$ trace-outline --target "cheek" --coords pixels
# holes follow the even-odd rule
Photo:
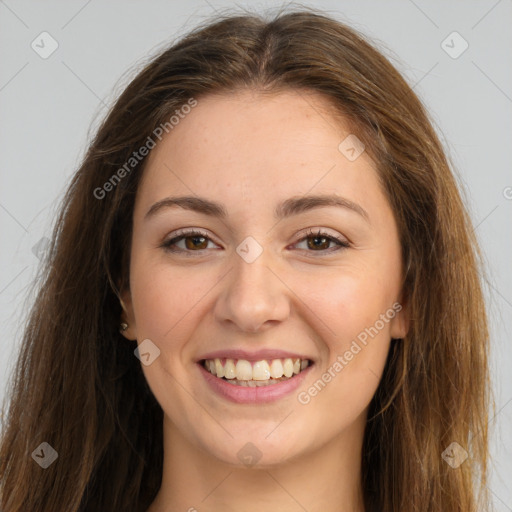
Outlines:
[[[389,333],[390,323],[380,319],[380,315],[386,312],[378,307],[378,301],[363,301],[355,305],[352,301],[345,302],[340,299],[338,311],[342,311],[333,327],[335,334],[323,339],[328,348],[327,359],[320,361],[320,375],[311,388],[304,390],[310,397],[314,397],[316,410],[320,411],[324,423],[339,427],[340,422],[347,426],[367,408],[377,389],[385,366],[391,342]]]
[[[346,350],[346,346],[361,333],[375,324],[391,305],[393,296],[389,289],[384,283],[380,283],[375,275],[365,271],[351,272],[341,270],[336,273],[332,273],[323,283],[321,279],[303,286],[301,292],[304,302],[314,314],[315,322],[325,339],[333,350]],[[379,330],[387,334],[390,328],[389,323],[381,326],[379,322]]]
[[[343,418],[356,418],[369,403],[376,390],[384,368],[390,344],[390,328],[393,315],[387,314],[393,300],[393,290],[389,287],[391,283],[379,278],[379,273],[360,270],[349,272],[345,268],[345,272],[340,271],[337,277],[331,276],[329,283],[320,290],[304,289],[304,296],[308,298],[307,305],[315,314],[315,330],[322,333],[322,342],[327,349],[319,362],[322,373],[321,381],[316,387],[306,392],[312,396],[318,394],[318,405],[336,423],[339,419],[340,410],[330,406],[336,403],[343,404]]]
[[[214,277],[209,285],[208,277],[204,272],[199,278],[198,273],[188,269],[179,269],[161,263],[155,264],[141,262],[134,262],[132,280],[132,295],[137,327],[139,338],[145,337],[154,338],[164,343],[174,338],[173,334],[178,331],[182,333],[189,325],[194,325],[191,321],[195,310],[199,311],[201,299],[214,283]]]

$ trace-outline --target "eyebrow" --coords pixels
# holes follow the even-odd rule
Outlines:
[[[362,217],[369,223],[369,218],[368,214],[360,205],[340,196],[332,194],[333,195],[313,195],[294,197],[287,199],[278,205],[274,212],[274,217],[279,220],[314,209],[324,207],[340,207],[356,213]],[[197,196],[180,196],[178,197],[167,197],[153,204],[145,215],[144,219],[148,220],[164,209],[176,207],[225,220],[228,216],[226,208],[220,203]]]

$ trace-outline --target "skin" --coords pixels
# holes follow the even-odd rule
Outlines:
[[[365,151],[354,161],[349,161],[337,146],[352,131],[328,113],[329,103],[320,94],[289,91],[264,96],[254,90],[199,98],[197,106],[151,151],[134,207],[129,289],[122,294],[124,313],[122,319],[130,325],[123,335],[140,343],[149,338],[160,350],[160,356],[142,370],[164,413],[164,469],[161,490],[148,511],[259,511],[266,508],[287,512],[363,512],[360,457],[368,407],[383,372],[391,338],[402,338],[408,330],[407,310],[401,296],[402,263],[399,236],[393,213],[379,184],[373,162]],[[207,352],[228,348],[248,349],[275,348],[308,355],[316,362],[300,389],[268,405],[235,404],[213,393],[200,373],[195,361]],[[403,307],[308,404],[298,402],[298,393],[311,387],[361,333],[397,302]],[[350,209],[331,206],[312,209],[276,222],[272,214],[277,203],[296,195],[333,193],[357,203],[368,213],[368,220]],[[155,202],[170,196],[195,195],[223,203],[229,215],[223,220],[177,207],[163,209],[146,221],[143,216]],[[199,242],[183,239],[174,245],[191,255],[167,252],[158,245],[174,237],[179,228],[199,228],[209,236]],[[235,250],[247,236],[253,237],[264,251],[253,263],[246,262]],[[306,228],[320,228],[351,243],[347,249],[333,241],[314,244],[316,234],[304,239]],[[262,455],[252,467],[243,465],[237,454],[249,441]]]

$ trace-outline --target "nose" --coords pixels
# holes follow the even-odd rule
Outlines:
[[[224,287],[216,302],[215,313],[217,320],[225,324],[229,323],[236,326],[241,331],[255,333],[272,325],[283,321],[289,316],[290,308],[290,291],[279,276],[279,272],[275,265],[271,265],[270,258],[265,251],[254,261],[249,263],[235,253],[233,257],[233,266],[223,282]]]

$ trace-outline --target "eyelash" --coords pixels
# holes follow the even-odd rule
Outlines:
[[[198,230],[180,230],[175,237],[162,243],[159,247],[164,249],[166,252],[177,253],[181,252],[188,256],[194,256],[190,253],[201,253],[208,249],[204,249],[193,251],[179,248],[174,250],[171,246],[186,238],[200,236],[209,239],[207,234]],[[327,249],[318,251],[305,251],[313,253],[318,252],[322,255],[329,254],[350,247],[350,245],[347,241],[336,236],[327,233],[318,228],[317,232],[310,228],[301,239],[296,242],[296,244],[311,237],[327,238],[327,239],[338,243],[338,249],[332,250]]]

